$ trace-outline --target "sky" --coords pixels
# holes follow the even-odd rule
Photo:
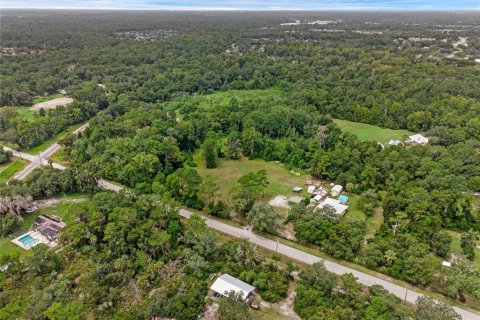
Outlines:
[[[202,0],[172,0],[168,1],[148,0],[78,0],[74,1],[60,0],[0,0],[0,8],[33,8],[54,9],[67,8],[74,9],[78,8],[87,9],[114,9],[137,10],[147,9],[152,10],[263,10],[462,10],[475,9],[480,10],[480,0],[366,0]]]

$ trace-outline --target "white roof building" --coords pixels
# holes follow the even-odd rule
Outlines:
[[[416,135],[409,136],[407,142],[412,143],[422,144],[427,144],[429,140],[428,139],[428,138],[420,134],[414,134]]]
[[[331,190],[331,195],[335,197],[336,196],[337,196],[343,191],[343,187],[340,185],[334,185]]]
[[[325,200],[318,204],[318,205],[315,210],[318,210],[324,208],[325,206],[329,206],[333,208],[338,216],[343,216],[347,210],[348,208],[348,206],[340,203],[339,200],[337,200],[329,197],[325,199]]]
[[[247,301],[252,293],[255,291],[255,287],[252,286],[242,281],[227,274],[223,274],[223,275],[217,278],[210,288],[212,290],[221,295],[226,296],[232,291],[237,295],[241,295],[244,301]]]
[[[393,145],[397,146],[402,144],[402,141],[398,140],[395,140],[393,139],[389,141],[388,144],[389,145]]]
[[[314,190],[315,192],[316,187],[312,185],[313,186],[309,186],[307,189],[307,191],[309,194],[313,194]]]

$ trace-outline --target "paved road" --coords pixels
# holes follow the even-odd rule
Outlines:
[[[333,273],[340,275],[347,273],[351,273],[357,278],[359,282],[365,285],[370,286],[375,284],[380,285],[393,294],[402,299],[406,299],[408,302],[415,303],[418,297],[423,296],[423,294],[408,290],[404,287],[398,285],[388,281],[350,268],[328,260],[325,260],[313,255],[255,234],[251,231],[235,227],[210,218],[204,217],[207,226],[211,228],[232,236],[239,238],[246,238],[251,242],[257,245],[270,250],[275,251],[283,255],[298,261],[308,264],[312,264],[316,262],[323,261],[327,270]],[[455,311],[460,314],[463,320],[480,320],[480,314],[474,313],[454,306]],[[188,219],[193,213],[184,209],[180,209],[179,214]]]

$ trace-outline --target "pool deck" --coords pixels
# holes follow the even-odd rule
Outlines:
[[[37,245],[41,243],[45,244],[52,248],[58,245],[58,242],[54,241],[49,241],[48,239],[38,232],[34,230],[29,230],[29,231],[11,240],[11,242],[17,245],[26,250],[28,250]],[[38,242],[30,246],[27,246],[23,244],[20,240],[22,238],[26,236],[29,236],[33,238],[38,240]]]

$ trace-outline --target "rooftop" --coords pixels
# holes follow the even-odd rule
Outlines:
[[[233,277],[228,274],[224,274],[217,278],[210,288],[212,290],[224,296],[227,296],[229,292],[233,291],[237,294],[241,294],[244,300],[246,300],[251,292],[256,288],[238,279]]]

